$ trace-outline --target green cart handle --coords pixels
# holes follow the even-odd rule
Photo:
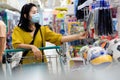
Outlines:
[[[6,55],[7,53],[11,52],[18,52],[28,50],[30,49],[7,49],[4,51]],[[53,49],[60,49],[62,47],[58,46],[52,46],[48,47],[43,47],[39,48],[40,50]]]

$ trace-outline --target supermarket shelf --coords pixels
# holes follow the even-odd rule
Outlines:
[[[76,58],[72,58],[69,60],[78,61],[82,61],[84,60],[80,57],[74,57]]]

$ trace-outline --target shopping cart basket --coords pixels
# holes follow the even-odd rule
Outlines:
[[[44,55],[47,57],[48,61],[47,63],[36,63],[30,64],[20,65],[19,69],[23,69],[22,70],[24,74],[28,74],[29,73],[25,73],[24,70],[28,71],[26,72],[31,72],[29,71],[33,72],[36,71],[37,72],[37,71],[42,72],[40,71],[45,72],[47,71],[45,70],[49,70],[46,72],[50,72],[51,73],[53,69],[52,66],[52,60],[50,59],[55,58],[56,64],[56,70],[59,74],[59,69],[63,71],[61,72],[64,72],[64,66],[63,66],[66,60],[66,58],[65,54],[61,53],[60,52],[61,47],[59,46],[52,46],[50,47],[43,47],[39,48],[40,50],[55,49],[58,51],[56,52],[60,55]],[[6,50],[5,51],[5,55],[4,53],[5,56],[6,70],[4,70],[5,74],[7,78],[7,79],[11,79],[12,76],[13,78],[13,71],[10,63],[11,61],[12,60],[12,61],[20,59],[19,58],[19,57],[13,59],[15,60],[12,59],[7,57],[7,53],[8,54],[12,52],[15,54],[17,52],[25,51],[25,49],[8,49]],[[35,57],[22,57],[28,59],[32,59]],[[39,70],[33,70],[35,68],[39,68]],[[57,62],[60,61],[60,63]]]

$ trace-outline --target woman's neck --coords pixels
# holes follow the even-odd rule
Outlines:
[[[36,28],[34,24],[33,24],[31,25],[30,25],[29,29],[30,27],[30,30],[34,31]]]

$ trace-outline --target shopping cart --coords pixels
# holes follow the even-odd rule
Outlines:
[[[32,74],[34,72],[44,72],[45,74],[49,73],[53,73],[54,71],[52,70],[54,70],[52,66],[53,66],[52,63],[52,59],[54,58],[56,66],[56,70],[55,72],[56,74],[62,72],[64,72],[64,63],[65,63],[67,58],[66,57],[64,53],[61,53],[61,47],[59,46],[52,46],[50,47],[42,47],[38,49],[42,50],[55,49],[56,49],[56,50],[59,55],[55,54],[57,55],[44,55],[47,57],[48,61],[49,62],[43,63],[44,62],[40,63],[37,63],[33,62],[32,64],[18,65],[17,64],[17,68],[15,69],[20,69],[17,71],[20,72],[22,71],[24,74],[24,75],[30,73]],[[16,54],[16,52],[21,52],[22,50],[22,52],[26,50],[24,49],[8,49],[6,50],[5,51],[5,56],[4,54],[5,58],[5,64],[6,66],[4,71],[6,79],[9,80],[13,80],[13,75],[14,77],[13,73],[13,69],[10,62],[12,61],[19,60],[21,57],[13,58],[15,59],[9,58],[7,56],[8,54],[12,52],[12,53]],[[23,58],[28,59],[32,59],[35,57],[22,57]],[[19,68],[18,67],[19,65]]]

